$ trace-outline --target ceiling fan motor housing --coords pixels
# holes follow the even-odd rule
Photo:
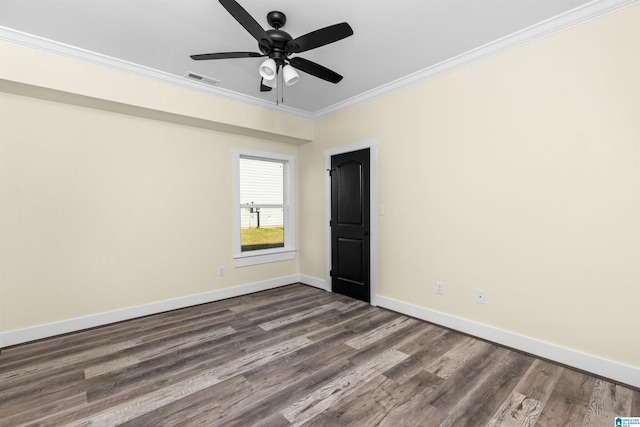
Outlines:
[[[286,50],[288,43],[293,39],[291,35],[280,29],[286,22],[286,17],[284,13],[277,11],[272,11],[267,14],[267,21],[274,29],[265,30],[271,40],[271,44],[265,43],[261,43],[259,44],[261,51],[275,61],[279,66],[283,66],[288,53]]]
[[[271,30],[266,31],[272,41],[271,47],[269,48],[267,52],[262,51],[275,61],[284,61],[287,55],[286,49],[287,45],[293,38],[289,34],[284,31],[276,29]]]

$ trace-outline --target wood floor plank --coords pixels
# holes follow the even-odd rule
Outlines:
[[[352,365],[348,358],[356,352],[350,347],[345,345],[340,342],[339,336],[311,344],[298,351],[295,356],[298,361],[283,359],[278,360],[267,366],[262,366],[258,369],[246,371],[244,375],[256,389],[275,392],[285,384],[295,382],[297,378],[312,373],[320,367],[328,365],[335,362]]]
[[[514,391],[487,423],[487,427],[529,427],[534,426],[542,410],[544,404],[541,402]]]
[[[233,304],[230,308],[233,312],[242,314],[261,313],[260,309],[267,311],[272,310],[271,306],[275,304],[282,304],[284,300],[294,304],[306,303],[322,294],[313,290],[299,288],[293,289],[290,287],[287,289],[283,288],[271,290],[261,293],[250,294],[239,298],[234,298]]]
[[[133,348],[142,344],[142,340],[128,340],[98,347],[93,349],[87,350],[74,354],[33,365],[26,366],[18,369],[0,373],[0,380],[4,385],[9,384],[11,380],[19,379],[21,380],[26,376],[43,372],[56,368],[76,365],[89,359],[94,359],[120,352],[127,349]]]
[[[259,325],[263,330],[267,331],[298,322],[323,314],[329,311],[344,309],[345,304],[338,302],[332,302],[301,311],[296,312],[286,316],[277,318],[268,322],[264,322]]]
[[[0,427],[84,425],[246,427],[333,426],[530,426],[541,427],[610,425],[613,416],[640,416],[640,392],[441,327],[340,295],[299,284],[293,285],[135,319],[4,349],[0,354]]]
[[[225,354],[229,353],[229,349],[239,348],[246,352],[267,346],[282,340],[279,334],[266,334],[259,328],[245,325],[246,329],[242,330],[213,346],[195,346],[186,350],[178,352],[173,357],[171,352],[163,359],[158,358],[150,363],[143,363],[134,375],[125,372],[121,379],[117,376],[112,378],[107,375],[106,382],[99,388],[93,388],[89,393],[91,401],[100,398],[119,392],[118,390],[127,388],[132,383],[138,383],[139,388],[154,388],[156,372],[164,373],[171,372],[175,379],[191,375],[189,366],[193,366],[197,369],[204,370],[211,369],[225,359]]]
[[[133,372],[115,372],[111,375],[106,375],[101,388],[93,388],[88,391],[90,400],[102,398],[106,394],[114,394],[131,387],[131,384],[137,384],[138,388],[148,389],[153,388],[152,384],[158,381],[154,378],[159,375],[170,375],[173,380],[180,380],[199,375],[204,372],[216,369],[244,355],[258,353],[268,347],[276,346],[282,343],[283,339],[276,337],[260,336],[260,329],[255,327],[230,335],[174,352],[168,352],[166,357],[156,358],[139,364]],[[303,336],[298,338],[306,340]]]
[[[632,390],[632,398],[630,412],[629,416],[634,417],[640,417],[640,390]]]
[[[448,351],[439,358],[426,365],[424,369],[444,379],[448,378],[467,362],[471,358],[491,345],[491,344],[468,337],[457,343]]]
[[[271,299],[269,304],[260,304],[251,310],[241,312],[243,316],[253,321],[257,324],[262,323],[266,323],[274,319],[284,317],[298,313],[302,311],[315,308],[322,304],[340,301],[333,301],[326,295],[308,295],[298,299],[282,299],[284,298]]]
[[[632,416],[631,409],[633,402],[633,397],[634,391],[626,387],[619,385],[615,385],[615,399],[612,412],[616,416],[620,416],[620,415],[629,417]],[[597,404],[597,398],[592,397],[592,404]]]
[[[173,352],[199,344],[205,341],[230,335],[237,331],[230,327],[220,328],[207,331],[200,334],[188,336],[179,335],[168,342],[164,342],[162,347],[155,346],[149,349],[130,355],[87,367],[84,371],[85,373],[85,378],[90,378],[116,370],[122,369],[162,355],[168,352]]]
[[[543,409],[544,405],[551,394],[564,368],[539,359],[537,359],[532,364],[520,380],[508,398],[488,422],[488,426],[493,426],[497,427],[506,426],[534,426]]]
[[[162,367],[146,372],[139,372],[139,367],[131,373],[123,372],[117,373],[114,377],[108,374],[101,377],[94,378],[86,382],[91,386],[86,386],[90,404],[87,409],[94,412],[101,408],[113,407],[126,402],[133,397],[154,391],[159,392],[166,386],[168,381],[187,381],[224,366],[225,362],[233,363],[233,359],[229,359],[228,355],[223,354],[217,359],[209,362],[206,352],[199,355],[198,361],[204,361],[208,363],[202,363],[191,366],[178,357],[168,358],[171,362],[170,369]],[[260,347],[254,351],[261,351]]]
[[[118,425],[162,407],[177,400],[191,395],[219,383],[240,373],[273,359],[287,354],[310,343],[306,338],[295,338],[280,344],[246,356],[227,364],[220,368],[180,382],[169,385],[161,389],[127,401],[118,405],[107,408],[96,413],[64,425],[66,426],[80,426],[88,424],[95,425]]]
[[[203,319],[201,315],[180,320],[177,324],[172,322],[158,324],[155,320],[148,326],[137,328],[131,325],[129,328],[121,327],[122,331],[104,336],[99,328],[73,334],[78,338],[77,342],[72,341],[72,337],[66,336],[63,344],[56,341],[56,345],[44,346],[38,346],[42,349],[37,351],[42,355],[38,357],[23,358],[25,360],[0,365],[5,371],[11,368],[18,369],[27,365],[32,367],[41,362],[49,362],[53,360],[60,360],[64,357],[78,357],[78,353],[83,351],[89,354],[102,346],[113,346],[114,337],[119,337],[118,341],[124,341],[131,339],[138,341],[141,345],[154,341],[151,345],[162,346],[161,340],[166,337],[170,338],[178,334],[193,333],[203,326],[202,322],[206,322],[210,326],[213,322],[211,317]],[[212,318],[223,322],[230,318],[218,312],[218,317]],[[102,359],[116,353],[101,355]],[[0,381],[0,391],[4,384]],[[139,319],[133,319],[132,321],[139,321]],[[58,368],[64,365],[62,362]],[[110,329],[109,325],[104,327]],[[151,321],[151,317],[146,318]],[[88,338],[83,338],[85,334]]]
[[[618,416],[629,416],[631,405],[631,390],[627,388],[623,388],[602,379],[597,379],[595,383],[584,419],[582,423],[584,427],[599,426],[603,426],[610,423]]]
[[[251,352],[282,341],[281,335],[272,333],[266,334],[260,328],[249,326],[237,333],[227,337],[223,340],[218,339],[215,343],[211,342],[201,344],[173,353],[169,352],[165,357],[151,360],[140,364],[134,373],[124,372],[114,376],[106,375],[104,383],[99,387],[92,388],[89,392],[90,399],[93,400],[117,393],[121,390],[130,387],[130,384],[137,383],[140,389],[156,388],[153,384],[158,382],[155,378],[159,373],[163,375],[171,373],[172,377],[177,379],[187,377],[198,372],[214,368],[234,354],[230,350],[238,349],[244,352]]]
[[[553,391],[558,381],[564,370],[564,368],[558,365],[540,359],[536,359],[517,385],[514,391],[545,404]]]
[[[446,415],[439,409],[425,402],[424,396],[421,393],[403,404],[395,410],[390,412],[381,420],[378,426],[382,427],[413,426],[438,426],[441,422],[441,420],[446,419]]]
[[[243,400],[233,407],[228,408],[215,423],[209,427],[215,427],[219,426],[230,427],[236,426],[241,427],[252,425],[260,420],[267,413],[276,413],[280,414],[280,410],[300,399],[300,396],[306,396],[354,368],[348,359],[340,359],[326,365],[319,365],[316,369],[285,384],[275,393],[270,389],[254,388],[254,394],[245,396]]]
[[[462,399],[471,395],[473,391],[479,388],[491,366],[506,356],[509,352],[496,346],[487,346],[469,360],[466,364],[462,366],[454,373],[439,388],[429,395],[429,404],[441,409],[446,413],[450,413]]]
[[[404,327],[393,334],[384,334],[379,336],[377,340],[372,342],[358,351],[351,359],[355,364],[364,363],[369,359],[386,350],[392,348],[396,349],[411,341],[423,331],[426,326],[420,322],[407,322]]]
[[[275,413],[267,417],[262,417],[254,421],[251,427],[287,427],[291,425],[291,423],[279,413]]]
[[[569,427],[572,426],[581,426],[584,419],[596,379],[583,373],[567,369],[564,369],[562,374],[553,392],[544,407],[538,419],[538,423],[543,426],[549,426],[560,425]]]
[[[121,424],[122,427],[156,426],[189,426],[200,425],[205,426],[209,425],[217,420],[226,407],[235,405],[253,392],[252,387],[242,375],[237,375],[221,382],[187,396]]]
[[[444,380],[428,372],[422,371],[403,384],[388,378],[383,375],[377,376],[359,390],[351,394],[348,399],[344,399],[337,405],[313,418],[306,426],[338,425],[343,426],[357,425],[368,426],[374,426],[383,423],[392,423],[388,425],[425,425],[424,423],[416,424],[403,424],[408,416],[412,418],[413,406],[420,406],[419,417],[424,418],[424,397],[437,387]]]
[[[420,333],[411,340],[401,346],[397,347],[398,350],[411,355],[422,350],[429,345],[431,345],[435,339],[450,331],[450,330],[426,322],[422,322],[422,327]]]
[[[373,343],[380,340],[405,328],[408,326],[419,323],[414,319],[406,317],[399,317],[381,325],[375,329],[347,341],[346,344],[358,350],[368,346]]]
[[[0,408],[5,407],[11,407],[14,413],[22,410],[21,408],[29,409],[43,405],[56,399],[58,395],[62,397],[79,394],[86,394],[86,388],[78,385],[83,383],[84,377],[84,372],[80,369],[76,369],[59,374],[53,374],[46,376],[46,380],[38,379],[33,381],[17,382],[14,386],[0,392]]]
[[[337,333],[337,331],[349,331],[353,337],[359,334],[359,330],[369,324],[377,322],[381,318],[387,319],[391,318],[389,313],[385,311],[371,311],[370,305],[367,307],[358,307],[338,314],[326,320],[319,322],[325,327],[312,334],[307,337],[312,340],[322,340],[327,336]]]
[[[115,335],[119,341],[125,341],[129,339],[159,339],[158,332],[168,334],[174,328],[194,327],[193,325],[205,321],[211,325],[214,321],[226,322],[226,315],[233,314],[227,309],[216,311],[209,307],[198,306],[185,310],[178,310],[130,320],[48,339],[13,347],[3,350],[2,358],[4,362],[1,366],[9,366],[13,363],[23,364],[36,362],[94,348],[98,346],[111,344]]]
[[[355,391],[374,377],[377,372],[383,371],[395,365],[405,359],[407,355],[394,349],[392,349],[380,354],[365,364],[360,365],[337,378],[333,381],[301,399],[281,411],[284,417],[295,425],[301,425],[313,418],[323,411],[329,408],[345,396]]]
[[[313,427],[324,426],[333,424],[346,426],[359,424],[364,425],[377,425],[380,418],[384,416],[385,411],[384,404],[380,398],[384,393],[382,390],[385,382],[392,381],[382,375],[378,375],[373,378],[367,383],[351,394],[348,399],[342,399],[334,405],[320,413],[304,424],[307,427]]]
[[[496,349],[496,362],[487,366],[486,371],[479,375],[473,385],[447,412],[447,421],[442,425],[449,425],[473,427],[486,424],[509,396],[521,377],[531,365],[533,358],[509,350],[503,357],[499,356],[505,349]]]
[[[406,344],[397,348],[411,356],[404,361],[384,373],[388,377],[394,379],[401,383],[425,369],[423,368],[437,360],[458,342],[464,339],[464,335],[441,328],[425,328],[419,336],[412,340],[412,344],[417,342],[421,345],[418,347],[411,346],[408,349]]]
[[[381,420],[381,425],[418,425],[426,425],[430,423],[435,419],[439,419],[442,415],[438,409],[426,403],[431,393],[443,385],[444,381],[439,377],[429,372],[423,370],[406,381],[401,384],[396,383],[394,388],[388,387],[388,397],[390,408]],[[410,421],[414,419],[419,420],[418,424],[414,424]]]
[[[113,371],[98,377],[91,378],[86,384],[89,401],[99,400],[128,391],[133,393],[137,390],[150,390],[161,388],[164,384],[166,377],[170,376],[175,381],[186,379],[220,366],[241,354],[252,351],[264,342],[256,338],[256,332],[249,329],[233,335],[202,343],[173,352],[168,352],[163,356],[142,362],[135,366],[118,371]],[[256,345],[248,345],[249,342]]]
[[[36,423],[43,422],[49,418],[51,413],[68,412],[72,412],[82,409],[87,403],[86,393],[82,393],[74,395],[66,394],[55,395],[48,399],[44,402],[40,401],[39,402],[33,401],[29,402],[28,406],[21,407],[17,406],[12,406],[12,413],[3,414],[0,418],[0,426],[10,426],[12,427],[21,425],[25,423]]]

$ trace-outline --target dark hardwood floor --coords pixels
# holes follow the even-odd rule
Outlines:
[[[0,354],[0,426],[110,426],[347,426],[614,426],[614,416],[640,416],[640,392],[428,323],[303,285],[295,284],[281,288],[138,319],[4,349]]]

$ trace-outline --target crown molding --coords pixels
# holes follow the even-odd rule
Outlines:
[[[355,106],[409,87],[414,85],[428,81],[470,65],[543,38],[566,30],[633,5],[640,3],[640,0],[594,0],[586,4],[506,36],[414,73],[316,112],[312,115],[314,120],[329,116]]]
[[[283,105],[279,105],[254,97],[207,85],[190,80],[185,77],[172,74],[69,45],[19,31],[6,27],[0,26],[0,41],[9,43],[60,56],[148,79],[235,101],[310,120],[315,120],[329,116],[363,103],[438,77],[521,46],[639,3],[640,0],[594,0],[589,3],[556,16],[427,68],[315,112],[307,112]]]
[[[307,119],[313,120],[313,114],[282,105],[276,105],[269,101],[220,88],[211,86],[191,80],[184,76],[176,75],[102,54],[52,40],[6,27],[0,25],[0,41],[24,47],[46,53],[67,58],[131,75],[191,90],[198,92],[248,104],[286,114]]]

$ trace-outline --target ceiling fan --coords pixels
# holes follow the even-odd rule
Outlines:
[[[332,43],[353,35],[353,29],[345,22],[325,27],[298,37],[294,38],[281,29],[286,24],[286,17],[284,13],[277,11],[272,11],[267,14],[267,23],[274,28],[265,31],[249,13],[234,0],[219,0],[223,7],[257,40],[260,52],[226,52],[191,55],[192,60],[201,60],[268,57],[261,65],[259,71],[261,76],[260,91],[269,91],[277,85],[277,76],[281,70],[284,83],[289,86],[297,82],[299,78],[296,69],[332,83],[337,83],[341,81],[343,76],[319,64],[300,57],[290,57],[290,55],[300,53]]]

